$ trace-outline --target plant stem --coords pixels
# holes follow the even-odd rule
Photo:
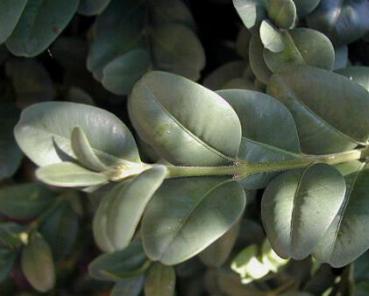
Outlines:
[[[359,160],[368,153],[366,148],[361,149],[357,149],[338,153],[322,155],[300,155],[296,154],[296,158],[294,159],[277,162],[251,163],[244,161],[235,161],[232,165],[226,166],[208,166],[204,167],[182,166],[168,166],[169,175],[168,178],[208,176],[231,176],[235,179],[243,179],[255,174],[281,171],[293,169],[303,168],[315,163],[324,163],[332,165],[350,161]]]

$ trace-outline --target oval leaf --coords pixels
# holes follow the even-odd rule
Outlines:
[[[18,22],[14,30],[6,44],[9,50],[15,55],[29,57],[35,56],[46,50],[64,29],[77,11],[79,0],[54,1],[32,0],[33,1],[28,1]]]
[[[250,29],[261,22],[265,17],[266,12],[265,9],[263,1],[255,0],[233,0],[233,3],[242,21],[247,28]]]
[[[249,58],[250,66],[253,72],[257,79],[266,84],[269,80],[272,74],[270,70],[267,66],[264,60],[263,53],[264,47],[262,43],[258,34],[253,34],[250,41],[249,50]]]
[[[309,255],[320,240],[337,214],[344,200],[346,186],[344,179],[340,173],[332,167],[324,164],[316,164],[305,169],[288,171],[275,178],[266,189],[263,195],[261,206],[262,220],[269,240],[273,248],[278,255],[284,258],[292,257],[294,259],[299,260],[303,259]]]
[[[285,47],[282,33],[269,22],[264,20],[261,24],[260,29],[260,38],[265,48],[275,53],[282,52]]]
[[[33,105],[23,111],[20,120],[16,126],[14,132],[18,144],[27,156],[38,165],[41,166],[57,163],[69,158],[75,158],[71,145],[71,135],[72,131],[75,127],[79,127],[85,132],[96,155],[107,165],[111,165],[119,163],[125,160],[136,162],[140,161],[135,141],[127,127],[114,115],[102,109],[87,105],[65,102],[46,102]]]
[[[129,114],[136,130],[144,141],[150,143],[160,156],[174,164],[191,165],[217,165],[230,163],[237,154],[241,137],[241,129],[238,117],[228,103],[215,93],[191,81],[177,75],[155,71],[147,74],[136,84],[129,99]]]
[[[128,246],[133,237],[144,210],[147,204],[156,190],[158,189],[167,174],[167,169],[163,166],[156,166],[145,171],[134,179],[123,182],[117,185],[103,198],[95,215],[93,223],[94,236],[98,246],[103,250],[109,252],[123,249]]]
[[[159,263],[155,263],[150,269],[146,278],[144,292],[145,290],[145,296],[171,296],[175,295],[175,287],[176,279],[175,272],[174,268],[169,266],[165,266]]]
[[[135,296],[139,296],[143,288],[144,284],[144,278],[145,277],[141,276],[140,277],[124,279],[116,283],[112,291],[111,296],[120,296],[124,295]]]
[[[6,40],[10,35],[13,31],[23,11],[25,6],[26,6],[27,0],[2,0],[0,4],[0,44],[6,41]]]
[[[293,0],[269,0],[268,2],[267,9],[268,15],[271,20],[279,27],[281,28],[288,29],[292,28],[295,24],[297,17],[297,13],[295,4]]]
[[[50,290],[54,287],[55,283],[55,269],[51,251],[50,247],[47,243],[39,233],[36,233],[31,236],[29,241],[22,251],[21,258],[21,264],[22,270],[25,276],[29,282],[37,291],[42,292],[46,292]]]
[[[186,178],[169,180],[163,184],[153,197],[148,206],[143,218],[141,233],[145,251],[149,258],[154,261],[158,260],[166,265],[172,265],[180,263],[196,255],[229,230],[242,214],[246,204],[246,198],[244,192],[238,183],[225,180],[221,178],[202,177],[204,178]]]
[[[346,77],[350,80],[358,84],[363,87],[368,91],[369,91],[369,67],[359,66],[351,66],[337,71],[336,70],[337,73]]]

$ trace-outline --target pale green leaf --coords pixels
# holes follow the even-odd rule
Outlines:
[[[261,24],[259,33],[260,35],[261,42],[263,43],[264,47],[274,53],[278,53],[284,50],[285,46],[283,36],[281,32],[268,21],[264,20]]]
[[[279,27],[285,29],[290,29],[295,25],[297,17],[297,13],[295,4],[293,0],[268,0],[267,3],[267,10],[269,18]]]
[[[145,290],[145,296],[175,296],[175,289],[176,277],[174,268],[170,266],[166,266],[159,263],[155,263],[150,269],[146,278],[145,283],[144,292]]]

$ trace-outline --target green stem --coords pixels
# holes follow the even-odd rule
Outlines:
[[[347,151],[339,153],[323,155],[296,155],[296,159],[267,163],[250,163],[242,160],[236,161],[233,165],[225,166],[196,167],[188,166],[168,166],[169,175],[168,178],[206,176],[231,176],[235,179],[243,179],[255,174],[281,171],[306,167],[315,163],[324,163],[332,165],[350,161],[358,160],[367,154],[367,148],[363,149],[359,149]]]

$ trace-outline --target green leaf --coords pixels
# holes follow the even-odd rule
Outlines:
[[[275,52],[265,49],[263,55],[266,64],[273,73],[281,70],[288,64],[305,64],[329,70],[333,69],[335,58],[335,54],[333,46],[328,38],[323,34],[314,30],[302,28],[297,28],[292,30],[283,32],[282,35],[282,41],[285,46],[284,50],[280,52]]]
[[[302,18],[311,13],[319,4],[320,0],[293,0],[296,7],[299,18]]]
[[[293,118],[291,114],[285,106],[277,100],[270,96],[259,92],[244,90],[223,90],[218,92],[233,108],[236,112],[240,120],[242,129],[242,139],[238,159],[245,160],[251,163],[255,163],[274,162],[298,158],[300,151],[300,146],[296,126]],[[264,174],[254,175],[240,182],[246,189],[256,189],[265,187],[275,174]]]
[[[83,15],[90,16],[101,14],[107,7],[109,4],[111,0],[80,0],[79,9],[78,7],[78,12]]]
[[[133,179],[122,182],[118,184],[104,196],[95,215],[93,223],[93,228],[95,239],[97,244],[103,251],[110,252],[123,249],[128,246],[134,235],[146,206],[154,193],[159,187],[165,178],[167,171],[165,167],[159,165],[145,171],[141,174]]]
[[[144,284],[144,277],[142,276],[138,276],[140,277],[124,279],[116,283],[112,291],[111,296],[120,296],[124,295],[135,296],[139,296],[143,288]]]
[[[366,34],[369,28],[369,20],[367,16],[369,12],[369,3],[365,0],[349,0],[345,1],[321,1],[318,7],[307,18],[308,26],[318,30],[325,34],[336,45],[341,45],[348,44],[360,38]]]
[[[151,35],[153,60],[155,61],[155,68],[161,70],[178,74],[195,81],[199,79],[201,70],[205,67],[205,55],[201,44],[194,32],[184,25],[169,24],[160,26],[153,30]],[[177,37],[181,35],[181,39]]]
[[[1,120],[0,131],[0,180],[10,177],[15,173],[19,166],[21,162],[22,156],[21,152],[16,144],[13,134],[13,129],[16,123],[16,119],[19,115],[18,109],[12,104],[1,102],[0,105],[0,116]]]
[[[51,164],[59,163],[69,157],[75,158],[70,141],[72,130],[76,127],[80,127],[86,134],[95,153],[104,164],[111,165],[121,163],[125,160],[135,162],[140,161],[136,145],[133,137],[127,127],[114,115],[102,109],[87,105],[65,102],[46,102],[33,105],[24,110],[14,132],[18,144],[28,157],[39,166],[43,166]]]
[[[6,279],[11,271],[15,262],[17,256],[16,252],[11,251],[6,249],[1,249],[0,247],[0,283]]]
[[[6,40],[10,35],[13,31],[18,22],[20,17],[27,2],[27,0],[2,0],[0,4],[0,44],[6,41]]]
[[[116,94],[120,95],[124,95],[129,94],[132,88],[136,81],[140,79],[143,75],[151,67],[151,63],[149,54],[146,50],[142,49],[134,49],[125,54],[118,57],[109,62],[103,70],[103,74],[102,83],[105,88]]]
[[[241,129],[238,117],[228,103],[215,93],[191,81],[179,76],[163,72],[156,71],[146,74],[135,86],[128,101],[129,114],[135,128],[142,139],[150,144],[161,157],[174,164],[191,165],[218,165],[230,163],[237,154],[241,137]]]
[[[222,236],[219,238],[203,251],[199,255],[201,261],[205,264],[210,267],[219,267],[223,265],[226,261],[231,253],[239,233],[240,227],[240,222],[238,222]]]
[[[300,260],[308,256],[321,239],[326,235],[325,232],[333,221],[344,201],[345,191],[346,188],[344,179],[340,173],[332,167],[324,164],[317,164],[308,167],[302,170],[294,170],[286,172],[273,179],[264,192],[261,204],[261,211],[263,223],[268,238],[273,248],[278,255],[284,258],[292,257],[293,259]]]
[[[233,182],[222,178],[203,177],[199,178],[190,178],[172,179],[165,182],[154,195],[145,212],[143,219],[141,233],[146,254],[152,260],[161,262],[166,265],[172,265],[180,263],[198,254],[230,229],[243,213],[246,203],[245,193],[237,182]]]
[[[334,70],[341,69],[347,67],[349,62],[348,59],[348,47],[344,45],[343,46],[337,47],[335,49],[335,61]]]
[[[8,249],[12,249],[14,250],[18,248],[22,245],[22,241],[21,236],[22,232],[25,231],[25,227],[21,225],[11,222],[7,222],[3,223],[0,223],[0,247],[3,247]]]
[[[45,292],[49,291],[54,287],[55,283],[55,269],[51,251],[50,247],[47,243],[39,233],[34,233],[30,238],[29,243],[23,248],[21,256],[21,267],[24,274],[26,278],[33,288],[40,292]]]
[[[82,165],[89,169],[97,172],[106,170],[107,168],[96,155],[86,135],[82,129],[76,126],[72,131],[71,138],[71,145],[72,149],[78,160]]]
[[[32,57],[37,55],[46,50],[64,29],[77,11],[79,1],[77,0],[56,1],[32,0],[33,1],[28,1],[18,22],[12,34],[8,39],[6,44],[9,50],[15,55],[19,56]]]
[[[346,77],[350,80],[358,84],[364,88],[368,91],[369,91],[369,67],[361,66],[351,66],[346,68],[338,70],[335,72]]]
[[[118,282],[123,279],[128,278],[135,277],[144,273],[149,266],[149,262],[146,257],[142,247],[141,243],[137,242],[132,242],[126,249],[107,254],[101,255],[92,261],[89,266],[89,274],[94,278],[99,280],[108,281],[113,281]]]
[[[264,60],[263,53],[264,47],[261,41],[259,34],[253,34],[250,41],[249,54],[249,58],[250,66],[253,72],[257,79],[263,83],[267,84],[272,74],[265,62]]]
[[[295,4],[293,0],[268,0],[267,10],[269,18],[279,27],[285,29],[290,29],[295,25],[297,17],[297,13]]]
[[[56,94],[53,83],[48,73],[42,64],[38,63],[36,60],[28,59],[18,59],[14,60],[11,60],[6,63],[6,74],[11,79],[16,95],[17,106],[22,107],[28,107],[29,105],[43,101],[52,100],[55,98]]]
[[[334,73],[307,66],[290,66],[272,77],[268,86],[268,93],[277,98],[287,106],[295,119],[303,151],[307,153],[323,154],[336,152],[351,149],[360,144],[366,144],[369,137],[369,119],[366,110],[369,110],[369,96],[368,92],[359,86],[342,76]],[[346,118],[350,118],[349,122]]]
[[[278,53],[284,50],[285,46],[282,33],[278,31],[278,29],[273,26],[269,21],[264,20],[261,24],[260,29],[260,37],[261,41],[266,49],[267,49],[274,53]]]
[[[66,187],[84,187],[104,184],[108,181],[108,177],[102,173],[98,173],[90,171],[74,163],[70,162],[63,162],[45,166],[40,168],[36,170],[36,175],[38,179],[47,184],[55,186]]]
[[[234,61],[225,64],[221,66],[208,75],[205,79],[203,83],[204,86],[212,90],[224,89],[224,86],[229,82],[234,79],[242,77],[244,71],[246,67],[245,61]]]
[[[65,257],[71,252],[77,238],[79,227],[79,219],[77,214],[73,211],[68,202],[63,202],[58,208],[49,215],[46,220],[42,225],[40,231],[46,240],[49,244],[52,250],[55,259],[59,260]]]
[[[175,272],[174,268],[170,266],[166,266],[159,263],[155,263],[150,269],[147,277],[145,281],[145,286],[144,290],[145,292],[145,296],[175,296],[175,287],[176,279]]]
[[[265,12],[265,7],[263,1],[257,0],[233,0],[233,3],[242,21],[247,28],[250,29],[259,24],[265,17],[266,11]]]
[[[314,251],[314,257],[320,261],[328,263],[332,266],[337,267],[341,267],[352,262],[369,248],[369,240],[367,236],[362,234],[366,231],[369,220],[369,199],[368,195],[369,173],[368,167],[364,164],[359,162],[355,162],[351,164],[357,168],[345,176],[347,189],[344,202],[339,212]]]
[[[45,186],[41,184],[37,183],[24,183],[26,184],[21,184],[9,186],[5,186],[0,189],[0,213],[11,218],[21,220],[28,220],[33,218],[38,215],[45,210],[48,205],[54,200],[55,194],[51,191]]]

